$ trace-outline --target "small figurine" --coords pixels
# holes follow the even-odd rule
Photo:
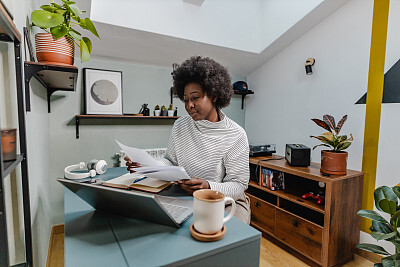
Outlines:
[[[178,113],[178,109],[176,106],[174,112],[173,116],[178,116],[177,111]]]
[[[142,106],[141,110],[140,108],[139,114],[143,114],[143,116],[148,116],[150,115],[150,111],[148,107],[147,109],[148,104],[144,103]]]

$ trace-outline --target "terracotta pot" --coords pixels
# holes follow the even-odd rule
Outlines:
[[[54,40],[51,34],[47,33],[38,33],[35,35],[36,51],[37,61],[44,63],[57,64],[61,64],[74,65],[74,56],[75,48],[73,40],[70,38],[64,37]]]
[[[321,166],[320,171],[323,173],[334,175],[346,175],[347,171],[347,163],[348,153],[343,151],[339,152],[335,152],[326,150],[322,150],[321,153]]]
[[[15,160],[16,158],[16,130],[15,128],[13,129],[5,129],[1,130],[1,136],[2,156],[4,161]]]

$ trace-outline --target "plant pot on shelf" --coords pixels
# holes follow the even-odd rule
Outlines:
[[[168,116],[172,117],[173,115],[174,117],[174,110],[168,110]]]
[[[321,153],[321,166],[320,171],[327,174],[334,175],[346,175],[347,171],[347,163],[348,153],[343,151],[336,152],[327,150],[322,150]]]
[[[59,64],[74,65],[74,54],[75,48],[73,40],[70,38],[64,37],[54,40],[52,34],[48,33],[37,33],[35,36],[36,52],[37,60],[42,63]]]

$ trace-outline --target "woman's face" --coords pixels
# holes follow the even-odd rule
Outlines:
[[[184,98],[185,108],[188,113],[192,118],[192,119],[196,121],[205,119],[213,122],[218,122],[218,115],[214,104],[212,100],[206,94],[199,83],[189,83],[185,85],[184,94]]]

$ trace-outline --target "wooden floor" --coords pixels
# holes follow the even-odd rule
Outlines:
[[[269,241],[263,237],[261,241],[260,254],[260,266],[263,267],[302,267],[309,266],[297,258],[282,249]],[[64,267],[64,233],[55,232],[53,236],[52,243],[50,246],[51,251],[48,255],[48,260],[47,267]],[[372,267],[374,263],[360,256],[355,255],[355,259],[351,262],[347,263],[344,267]]]

